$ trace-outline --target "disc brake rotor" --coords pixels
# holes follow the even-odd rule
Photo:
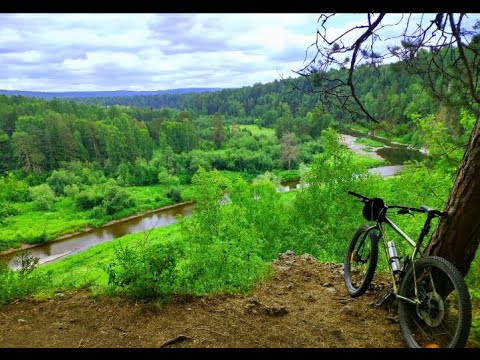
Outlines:
[[[444,317],[445,313],[445,308],[444,301],[438,293],[434,292],[429,292],[431,293],[427,293],[425,297],[420,304],[417,305],[417,314],[425,323],[431,327],[435,327],[439,325],[442,321]]]

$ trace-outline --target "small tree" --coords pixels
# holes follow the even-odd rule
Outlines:
[[[281,143],[281,160],[284,164],[288,164],[288,169],[291,169],[291,163],[299,160],[300,156],[300,149],[298,143],[297,136],[293,133],[287,133],[282,136]]]
[[[220,114],[215,112],[214,117],[213,138],[213,143],[214,141],[216,149],[220,148],[225,140],[226,136],[222,118]]]

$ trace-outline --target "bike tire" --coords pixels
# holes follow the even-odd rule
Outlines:
[[[437,256],[427,256],[417,261],[414,266],[410,266],[403,279],[400,288],[399,295],[408,298],[414,298],[414,281],[418,282],[417,289],[422,304],[414,305],[400,298],[398,302],[399,320],[404,339],[410,348],[429,347],[438,347],[455,348],[464,347],[468,339],[470,330],[472,313],[470,297],[467,286],[461,274],[455,266],[445,259]],[[458,316],[458,320],[453,319]]]
[[[351,241],[347,251],[347,255],[344,264],[344,280],[348,293],[353,297],[357,297],[363,295],[370,285],[374,275],[378,258],[378,236],[375,228],[369,229],[372,227],[366,224],[358,228]],[[364,255],[368,258],[363,260],[361,254],[358,260],[358,252],[364,250],[363,246],[369,246],[368,255]],[[364,263],[360,270],[356,267],[352,269],[352,265],[357,265],[357,263]],[[358,276],[353,272],[360,271],[364,272],[354,280]],[[368,262],[368,265],[364,265]]]

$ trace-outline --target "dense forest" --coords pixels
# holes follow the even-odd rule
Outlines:
[[[77,160],[98,163],[112,174],[121,163],[133,163],[139,158],[151,161],[154,147],[177,154],[188,153],[195,149],[210,150],[230,147],[222,146],[224,141],[231,139],[231,124],[252,124],[275,129],[278,140],[286,133],[293,133],[303,142],[317,139],[323,129],[333,124],[342,125],[347,117],[340,107],[322,107],[309,79],[299,77],[241,88],[191,94],[143,95],[120,97],[97,97],[76,99],[85,103],[94,103],[101,106],[88,106],[72,101],[61,101],[57,99],[46,101],[24,98],[17,96],[1,96],[0,123],[2,153],[1,172],[21,168],[27,171],[51,171],[57,169],[61,162]],[[390,130],[392,136],[400,137],[416,146],[423,145],[414,137],[416,126],[411,117],[434,114],[456,134],[462,131],[459,121],[460,109],[443,106],[429,95],[419,75],[406,72],[399,63],[378,67],[378,76],[372,77],[358,69],[357,90],[366,107],[377,114],[382,121],[377,128]],[[255,170],[261,171],[273,169],[266,159],[259,159],[260,164],[252,165]],[[219,164],[216,169],[245,170],[241,165]]]
[[[254,122],[260,126],[273,127],[282,118],[291,116],[299,121],[319,105],[318,95],[314,93],[315,83],[310,79],[298,77],[278,80],[265,84],[258,84],[237,89],[226,89],[221,91],[192,94],[168,94],[145,96],[125,97],[119,96],[80,98],[75,99],[87,104],[140,106],[154,109],[163,108],[177,108],[189,111],[195,115],[212,115],[217,112],[225,116],[232,116]],[[358,69],[356,75],[357,90],[360,98],[368,109],[376,114],[388,124],[408,124],[413,113],[424,115],[433,113],[439,108],[439,103],[433,100],[429,95],[421,75],[407,72],[401,63],[378,66],[378,72],[372,77],[365,67]],[[336,119],[343,119],[347,116],[339,106],[331,107],[321,110],[322,114],[329,115]],[[338,70],[331,70],[331,76],[335,77]],[[295,119],[290,126],[295,127]]]
[[[0,89],[0,94],[9,96],[18,95],[27,97],[31,97],[47,99],[59,98],[60,99],[77,99],[95,97],[109,97],[128,96],[126,97],[141,95],[175,94],[195,93],[200,92],[217,91],[222,89],[218,88],[180,88],[178,89],[174,89],[151,91],[130,91],[126,90],[106,91],[92,91],[60,92],[45,92],[31,91],[9,90],[4,90]]]
[[[346,193],[351,190],[383,197],[390,201],[414,206],[426,203],[435,208],[443,207],[475,119],[471,110],[439,102],[428,93],[422,76],[407,72],[401,63],[378,66],[378,75],[371,77],[359,67],[356,77],[358,93],[368,108],[380,116],[381,123],[362,128],[339,107],[322,105],[315,93],[315,77],[287,79],[235,89],[189,94],[141,95],[130,97],[100,97],[69,100],[0,95],[0,249],[4,250],[25,243],[45,242],[61,235],[132,214],[185,200],[196,200],[194,215],[179,224],[171,238],[164,238],[153,231],[150,244],[135,248],[110,248],[93,273],[72,279],[76,273],[69,259],[38,270],[13,275],[5,268],[0,273],[3,277],[0,302],[7,302],[40,289],[79,286],[94,283],[135,298],[159,298],[165,300],[173,294],[198,294],[242,291],[269,274],[269,263],[278,253],[289,249],[311,253],[322,261],[342,262],[348,240],[360,221],[360,209]],[[416,147],[427,147],[430,156],[424,161],[410,163],[399,176],[387,180],[367,172],[373,161],[356,157],[339,144],[338,134],[353,127]],[[310,186],[286,196],[275,191],[275,182],[297,177]],[[473,294],[478,299],[478,258],[467,277]],[[424,219],[407,220],[402,226],[416,234]],[[231,203],[220,202],[227,190]],[[76,262],[93,265],[79,255]],[[131,236],[129,242],[141,241],[140,236]]]

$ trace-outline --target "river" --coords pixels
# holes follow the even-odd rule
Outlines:
[[[373,151],[364,151],[364,145],[356,143],[358,136],[354,136],[350,134],[341,134],[341,142],[344,146],[348,147],[351,151],[361,155],[366,155],[378,160],[387,160],[391,165],[377,167],[369,169],[370,172],[379,174],[384,177],[392,176],[398,173],[403,168],[403,164],[407,161],[419,161],[424,159],[426,155],[423,151],[411,148],[407,145],[392,142],[379,137],[362,135],[363,136],[384,143],[384,147],[374,149]]]
[[[45,264],[82,251],[100,243],[112,240],[125,235],[142,231],[157,227],[167,226],[176,222],[179,216],[186,217],[192,214],[193,203],[182,203],[184,204],[175,205],[148,212],[137,216],[132,216],[120,221],[114,222],[98,228],[73,234],[68,236],[64,236],[58,240],[39,244],[25,250],[20,250],[1,256],[8,261],[11,268],[19,268],[15,263],[21,254],[29,253],[33,256],[39,258],[39,264]],[[384,177],[392,176],[399,172],[404,165],[398,164],[399,159],[403,157],[403,161],[412,159],[409,156],[412,152],[404,146],[401,148],[402,156],[395,155],[395,161],[392,161],[391,153],[395,153],[396,148],[389,146],[391,150],[386,154],[381,152],[385,147],[375,152],[366,152],[359,146],[355,142],[356,138],[351,135],[343,135],[342,143],[354,152],[370,156],[379,159],[386,159],[393,164],[389,166],[382,166],[369,169],[369,171],[377,173]],[[284,183],[276,189],[283,192],[296,188],[299,184],[299,180],[291,180]]]

